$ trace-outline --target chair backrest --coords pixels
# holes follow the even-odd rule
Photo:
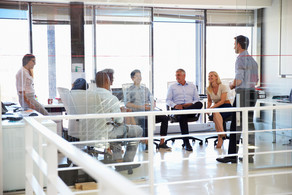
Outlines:
[[[70,91],[67,89],[62,88],[58,88],[58,91],[63,102],[65,108],[68,114],[89,114],[104,113],[100,98],[96,91],[86,90],[74,90]],[[106,119],[102,118],[103,119],[85,119],[69,120],[69,124],[68,133],[69,135],[80,139],[80,141],[95,140],[101,140],[108,139],[108,128],[111,128],[105,123],[107,123]],[[107,147],[105,143],[101,143],[99,144],[94,144],[100,147]]]
[[[57,89],[62,101],[65,108],[67,114],[72,115],[77,114],[76,110],[74,106],[70,91],[70,90],[66,88],[58,87]],[[68,135],[72,136],[72,137],[80,139],[79,138],[79,124],[77,120],[69,120],[68,125]]]
[[[76,114],[76,112],[72,106],[73,105],[72,98],[70,94],[70,90],[66,88],[58,87],[57,89],[62,101],[66,111],[69,114]]]
[[[100,97],[96,91],[84,90],[73,90],[72,89],[71,94],[73,105],[76,111],[76,114],[89,114],[104,113],[104,110],[102,106]],[[79,125],[78,124],[79,130],[79,136],[78,136],[81,141],[90,140],[101,140],[108,139],[108,131],[110,127],[107,124],[107,122],[105,118],[100,118],[102,119],[81,119],[78,121]]]

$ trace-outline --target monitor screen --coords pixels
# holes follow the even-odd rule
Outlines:
[[[123,98],[123,92],[122,88],[112,88],[112,94],[117,97],[120,101],[125,101],[123,100],[124,96]]]
[[[2,112],[2,114],[4,114],[8,111],[3,103],[4,102],[1,102]]]

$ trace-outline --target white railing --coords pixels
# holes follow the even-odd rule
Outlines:
[[[155,187],[161,185],[173,185],[185,183],[192,183],[213,180],[224,180],[236,178],[241,178],[243,181],[243,194],[248,195],[249,183],[249,178],[254,177],[260,177],[268,175],[287,174],[292,174],[292,171],[251,174],[249,172],[248,155],[253,154],[260,155],[270,153],[278,153],[282,152],[291,153],[292,150],[263,152],[248,153],[248,133],[254,133],[260,131],[248,131],[248,111],[272,110],[277,109],[287,109],[291,110],[292,106],[287,105],[285,106],[250,107],[240,108],[206,109],[199,110],[167,111],[132,112],[122,113],[98,114],[76,115],[48,116],[29,118],[24,118],[27,123],[26,138],[26,175],[27,183],[26,188],[27,194],[32,194],[33,190],[37,194],[43,194],[42,189],[43,181],[42,177],[37,178],[33,175],[32,162],[34,161],[41,169],[47,179],[47,194],[57,194],[58,191],[62,194],[73,194],[70,189],[66,186],[58,176],[57,161],[57,150],[69,158],[76,164],[98,181],[99,185],[97,192],[101,194],[143,194],[140,188],[148,188],[150,194],[155,194]],[[215,132],[213,133],[208,132],[204,133],[193,133],[188,135],[166,136],[153,136],[155,120],[155,116],[159,115],[205,113],[220,112],[242,112],[242,132],[233,132],[236,133],[242,133],[243,141],[243,153],[237,155],[243,155],[243,174],[241,175],[218,177],[170,182],[158,183],[154,183],[154,161],[153,144],[149,144],[148,161],[138,161],[142,164],[148,163],[149,184],[141,185],[135,185],[117,173],[106,167],[114,164],[105,165],[95,160],[42,125],[40,121],[48,119],[56,120],[67,119],[111,118],[113,117],[140,116],[148,116],[148,143],[152,143],[155,138],[164,138],[203,135],[212,135],[223,134]],[[46,161],[42,158],[42,154],[37,154],[37,151],[33,149],[32,142],[33,134],[31,130],[34,130],[44,142],[46,147]],[[101,142],[98,140],[93,141],[79,142],[79,144]],[[122,140],[142,140],[147,138],[128,138]],[[277,129],[265,130],[270,132],[277,131]],[[188,160],[191,158],[184,158],[180,161]],[[118,141],[117,140],[103,140],[106,141]],[[167,160],[160,160],[162,161],[167,163]],[[292,130],[290,127],[285,130]],[[134,163],[125,163],[129,165]]]
[[[132,183],[114,171],[108,168],[102,164],[57,135],[37,121],[36,119],[27,117],[25,118],[26,124],[25,142],[26,158],[26,194],[45,194],[43,190],[43,179],[41,173],[38,178],[34,175],[33,162],[39,167],[47,182],[47,190],[46,194],[51,195],[62,194],[74,194],[58,176],[58,164],[57,160],[59,151],[79,166],[94,179],[98,182],[98,190],[91,190],[90,193],[95,191],[99,194],[134,194],[132,195],[141,194],[146,194],[139,189]],[[34,140],[33,131],[34,131],[38,134],[39,142],[39,151],[42,151],[42,147],[45,146],[45,157],[37,152],[33,145]],[[87,193],[89,191],[83,191],[83,193]],[[43,117],[48,119],[49,117]]]

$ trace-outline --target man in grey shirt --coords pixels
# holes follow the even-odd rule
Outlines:
[[[131,78],[133,81],[133,85],[130,86],[127,91],[126,98],[125,103],[126,101],[126,106],[131,109],[135,112],[144,111],[149,111],[153,109],[151,108],[155,108],[155,101],[152,102],[151,99],[152,94],[150,92],[148,88],[141,85],[141,81],[142,79],[140,70],[136,69],[131,72]],[[165,115],[158,115],[154,118],[156,123],[161,123],[160,130],[160,134],[161,136],[165,136],[167,135],[168,125],[168,117]],[[144,130],[144,137],[148,137],[148,122],[147,117],[141,116],[143,117],[136,117],[137,119],[137,124],[141,125],[141,126]],[[171,150],[171,148],[167,146],[165,142],[164,143],[164,138],[161,138],[160,143],[158,146],[161,149]],[[146,140],[146,150],[148,150],[148,145]],[[154,105],[151,104],[153,103]]]
[[[230,82],[230,89],[235,89],[236,95],[233,105],[233,107],[251,107],[255,106],[257,98],[255,87],[258,81],[258,66],[256,62],[249,54],[247,50],[249,43],[249,39],[244,36],[240,35],[235,37],[235,41],[234,46],[235,53],[239,54],[236,60],[235,65],[235,78],[231,84]],[[240,134],[230,134],[230,139],[229,143],[228,154],[237,154],[238,150],[237,144],[239,144]],[[232,113],[232,120],[231,124],[230,131],[242,131],[242,116],[240,116],[240,126],[236,127],[236,113]],[[237,156],[229,156],[231,157],[217,158],[216,160],[223,163],[237,163]],[[248,114],[248,124],[249,122],[248,130],[254,130],[253,116],[253,112],[251,110]],[[254,145],[254,134],[249,134],[249,144]],[[253,162],[253,156],[249,156],[249,162]],[[238,97],[240,106],[236,104]]]

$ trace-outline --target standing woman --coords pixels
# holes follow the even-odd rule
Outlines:
[[[230,101],[227,96],[228,90],[227,86],[223,85],[221,82],[219,75],[215,71],[211,71],[209,74],[208,78],[209,82],[209,86],[207,87],[207,91],[208,103],[207,108],[219,108],[232,107]],[[224,112],[220,113],[213,113],[213,120],[215,124],[215,128],[217,132],[224,132],[223,125],[223,120],[230,116],[231,116],[232,112]],[[227,136],[222,134],[218,136],[218,142],[216,148],[221,148],[221,147],[223,143],[223,138]]]
[[[48,113],[45,109],[35,98],[35,94],[33,76],[33,69],[35,65],[35,56],[31,54],[27,54],[23,57],[22,61],[22,65],[23,65],[16,75],[16,84],[17,92],[19,97],[19,101],[20,105],[25,109],[23,110],[31,109],[35,110],[39,112],[44,115],[48,115]]]

